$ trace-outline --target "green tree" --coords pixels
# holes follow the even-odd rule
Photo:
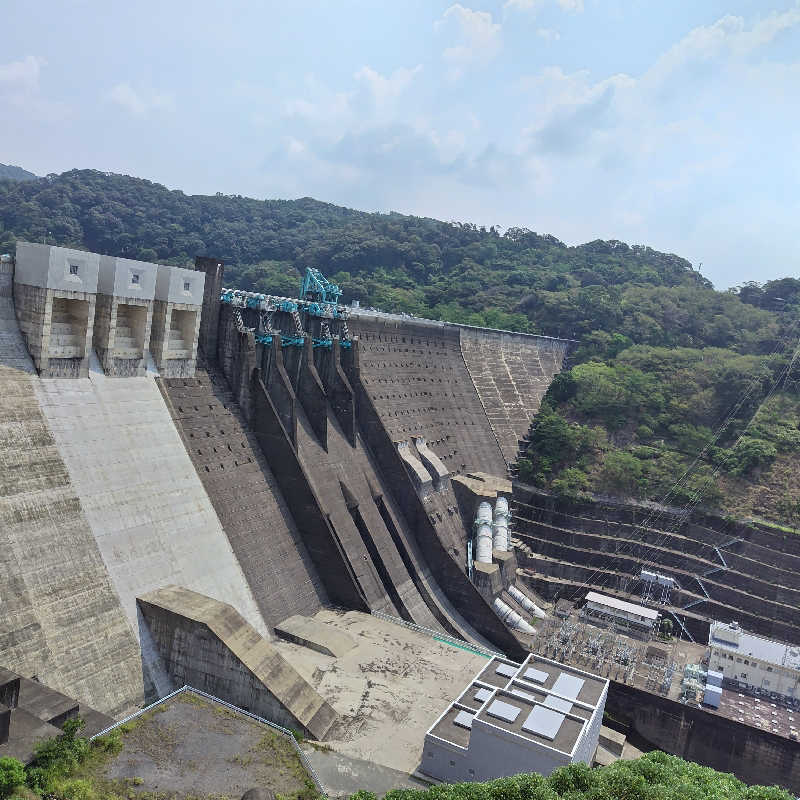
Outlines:
[[[15,758],[7,757],[0,757],[0,798],[9,796],[13,792],[14,788],[25,783],[25,772],[23,764]]]

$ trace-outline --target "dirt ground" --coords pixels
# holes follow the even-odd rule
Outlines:
[[[269,727],[187,692],[169,701],[123,729],[123,750],[106,764],[98,779],[108,781],[118,794],[131,800],[164,800],[168,798],[206,798],[238,800],[248,788],[261,787],[286,797],[311,798],[317,796],[291,742]]]
[[[274,643],[290,662],[341,715],[341,725],[330,733],[325,743],[338,753],[351,759],[362,760],[408,775],[416,770],[421,760],[425,733],[442,713],[486,663],[487,658],[361,612],[339,612],[327,609],[316,613],[315,619],[342,630],[355,640],[356,647],[337,659],[295,644],[278,640]]]

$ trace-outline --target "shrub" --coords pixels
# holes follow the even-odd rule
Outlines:
[[[0,797],[6,797],[12,792],[15,787],[25,783],[25,772],[23,764],[15,758],[7,757],[2,757],[0,760]]]
[[[112,755],[117,755],[123,747],[122,734],[118,727],[104,736],[99,737],[93,741],[93,746]]]
[[[35,748],[33,761],[27,771],[27,783],[30,788],[39,793],[50,791],[59,779],[67,777],[85,760],[90,750],[90,744],[87,739],[77,736],[77,732],[86,724],[78,717],[65,722],[60,736],[40,741]]]
[[[81,779],[70,779],[61,784],[60,789],[60,794],[67,800],[95,800],[95,793],[93,787],[88,781]]]

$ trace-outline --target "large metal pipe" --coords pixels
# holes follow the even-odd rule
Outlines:
[[[510,519],[510,515],[507,498],[501,496],[496,499],[493,516],[494,549],[505,552],[511,550],[510,536],[508,530],[508,526]]]
[[[546,618],[546,613],[535,604],[523,593],[515,586],[511,585],[508,589],[509,594],[522,608],[533,616],[542,619]]]
[[[504,496],[499,496],[495,502],[494,515],[495,520],[502,516],[507,523],[510,516],[508,501]]]
[[[475,535],[475,560],[480,563],[492,564],[492,510],[491,505],[484,501],[479,503],[474,523]]]
[[[498,597],[493,602],[493,608],[500,618],[502,622],[511,628],[526,633],[535,633],[535,629],[529,624],[516,612],[506,603]]]
[[[480,563],[492,564],[492,531],[489,522],[481,522],[475,521],[478,523],[476,529],[476,561]]]
[[[509,548],[509,539],[507,526],[501,522],[494,522],[492,526],[493,532],[493,548],[498,551],[506,552]]]

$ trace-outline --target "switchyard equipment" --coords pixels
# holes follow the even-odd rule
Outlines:
[[[658,573],[642,569],[639,578],[642,583],[642,598],[643,602],[654,602],[664,605],[670,605],[670,594],[673,589],[680,588],[673,577]]]

